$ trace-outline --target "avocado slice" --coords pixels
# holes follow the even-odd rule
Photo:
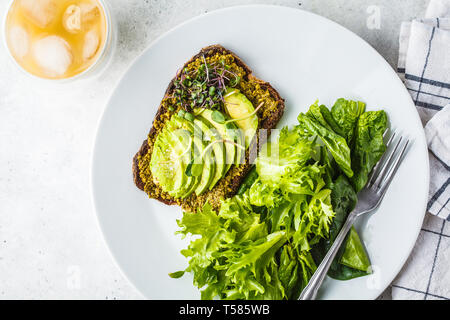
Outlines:
[[[174,189],[168,193],[175,198],[184,198],[189,195],[192,191],[193,186],[196,182],[196,177],[186,175],[185,172],[187,167],[193,158],[193,145],[192,134],[187,128],[183,128],[183,125],[176,118],[175,114],[166,124],[162,133],[166,138],[166,140],[171,142],[173,147],[176,151],[177,156],[173,158],[173,160],[179,162],[183,172],[185,182],[180,188]]]
[[[198,142],[198,140],[196,144],[194,132],[194,127],[193,123],[177,115],[173,115],[171,119],[166,126],[166,128],[179,137],[181,139],[177,139],[181,142],[182,152],[186,152],[187,148],[193,149],[187,153],[187,157],[182,158],[187,159],[185,165],[184,164],[185,171],[184,173],[187,177],[188,182],[181,192],[177,194],[180,198],[185,198],[191,195],[196,189],[201,180],[201,178],[203,171],[203,163],[200,158],[200,152]],[[186,175],[186,168],[194,161],[195,165],[200,167],[200,175],[192,175],[190,176]],[[193,143],[190,146],[189,143]]]
[[[212,119],[212,110],[208,109],[204,109],[197,117],[202,117],[210,123],[218,132],[222,137],[222,139],[230,141],[234,141],[234,138],[227,129],[225,124],[221,124],[216,122]],[[225,170],[222,176],[224,176],[235,162],[236,150],[236,146],[233,144],[225,142],[225,151],[226,156],[225,160]],[[199,113],[194,110],[195,113]]]
[[[184,173],[184,169],[182,165],[182,161],[172,160],[179,156],[175,143],[171,138],[166,136],[164,130],[158,136],[155,142],[150,164],[150,169],[156,183],[161,186],[164,191],[169,193],[181,189],[184,184],[185,186],[187,177]]]
[[[192,151],[192,147],[191,134],[186,130],[177,130],[177,133],[175,135],[175,131],[171,131],[167,130],[168,134],[172,136],[176,143],[175,148],[177,148],[178,154],[181,157],[177,160],[180,162],[183,169],[183,174],[186,178],[186,182],[181,188],[170,193],[174,198],[185,198],[191,194],[193,190],[197,177],[191,176],[187,176],[185,172],[187,167],[193,158]]]
[[[178,198],[186,193],[186,189],[190,187],[194,181],[191,177],[186,176],[185,172],[187,163],[189,163],[191,155],[190,152],[185,152],[189,144],[183,145],[182,141],[190,138],[189,137],[185,130],[178,131],[176,136],[171,130],[165,128],[159,135],[155,143],[150,165],[150,169],[156,181],[164,191],[168,192],[172,196]]]
[[[202,162],[203,168],[200,180],[195,190],[196,195],[199,195],[203,193],[208,189],[212,182],[215,176],[216,168],[216,164],[214,160],[214,152],[212,147],[207,149],[208,142],[203,139],[203,133],[201,130],[201,128],[196,125],[194,119],[194,143],[196,147],[199,151],[198,160],[196,162]]]
[[[236,131],[235,137],[235,141],[238,146],[236,148],[236,158],[235,165],[238,166],[241,164],[245,163],[245,150],[246,152],[245,136],[244,131],[236,126],[235,127],[235,133]]]
[[[195,125],[200,129],[203,135],[202,139],[207,145],[211,144],[212,154],[215,165],[215,171],[213,176],[209,185],[209,190],[211,190],[215,185],[223,176],[225,173],[226,166],[225,165],[225,147],[223,142],[215,142],[221,140],[222,138],[218,132],[209,121],[202,117],[197,116],[194,121]]]
[[[203,133],[200,127],[199,127],[193,122],[187,120],[178,116],[174,116],[174,121],[177,121],[180,127],[184,128],[190,131],[192,135],[194,147],[193,164],[197,166],[197,170],[201,170],[200,175],[196,176],[197,180],[196,182],[186,195],[190,195],[194,190],[196,194],[199,195],[203,193],[210,185],[213,178],[214,178],[216,165],[214,161],[212,156],[213,150],[208,148],[202,158],[202,155],[207,146],[207,143],[203,141]]]
[[[241,120],[236,120],[234,123],[244,132],[245,136],[245,146],[248,147],[256,133],[258,128],[258,116],[255,114],[250,116],[255,110],[253,105],[244,94],[243,94],[237,89],[229,88],[224,96],[225,104],[225,109],[228,115],[233,119],[243,119]]]

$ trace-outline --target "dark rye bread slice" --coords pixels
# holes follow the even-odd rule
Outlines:
[[[220,205],[220,200],[235,195],[248,172],[251,168],[258,146],[264,144],[270,135],[270,130],[275,128],[284,113],[284,100],[274,88],[268,83],[253,76],[252,71],[239,57],[232,52],[219,45],[213,45],[204,48],[196,55],[191,58],[180,70],[182,70],[190,64],[200,58],[216,56],[216,54],[233,56],[234,62],[238,67],[242,68],[245,74],[243,78],[246,82],[258,86],[270,95],[270,99],[275,102],[275,108],[269,112],[264,112],[264,106],[259,110],[258,115],[260,122],[258,129],[267,129],[267,135],[257,135],[246,152],[246,158],[245,163],[238,166],[233,165],[226,175],[217,184],[213,189],[199,196],[194,194],[185,199],[175,199],[163,191],[154,191],[159,189],[157,185],[149,178],[145,183],[142,179],[139,164],[140,159],[146,155],[152,147],[153,144],[159,131],[156,124],[164,122],[164,116],[168,111],[163,103],[165,99],[172,95],[174,88],[174,82],[178,75],[171,81],[166,91],[160,107],[158,109],[147,139],[143,143],[140,149],[134,157],[132,170],[136,186],[143,191],[147,190],[150,197],[169,205],[179,204],[184,210],[194,211],[208,201],[217,210]]]

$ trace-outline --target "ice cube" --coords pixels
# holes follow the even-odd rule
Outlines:
[[[36,62],[48,76],[53,77],[63,76],[73,62],[73,54],[70,46],[63,38],[53,35],[41,39],[35,42],[33,46],[33,55]]]
[[[27,31],[21,26],[16,25],[11,27],[8,31],[8,41],[10,49],[13,55],[17,58],[22,59],[28,53],[29,49],[29,36]]]
[[[66,30],[72,33],[76,33],[80,31],[81,29],[81,9],[79,6],[75,5],[70,5],[66,10],[63,16],[63,24]]]
[[[95,30],[90,30],[90,31],[86,33],[85,38],[83,50],[83,58],[86,60],[90,59],[97,53],[99,46],[100,42],[100,38],[98,34]]]
[[[53,0],[20,0],[20,4],[23,10],[26,17],[38,26],[42,28],[46,27],[55,19],[57,12],[57,7]]]

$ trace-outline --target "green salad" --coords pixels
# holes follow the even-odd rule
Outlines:
[[[297,299],[335,239],[347,216],[356,205],[358,192],[365,186],[370,172],[386,150],[383,137],[388,125],[387,114],[383,111],[365,111],[365,103],[340,98],[330,109],[315,102],[308,111],[298,116],[298,126],[282,128],[277,141],[267,143],[260,152],[254,166],[236,196],[223,201],[219,212],[215,212],[208,203],[196,212],[185,212],[178,222],[180,235],[193,235],[188,248],[181,252],[188,260],[189,265],[185,270],[171,273],[170,277],[177,278],[188,272],[193,273],[193,282],[201,291],[201,299]],[[357,232],[353,227],[330,269],[329,276],[342,281],[371,274],[370,260]]]

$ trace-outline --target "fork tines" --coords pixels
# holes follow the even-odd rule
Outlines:
[[[390,136],[388,141],[386,144],[387,148],[385,153],[377,164],[372,171],[368,182],[367,187],[376,189],[378,192],[383,193],[390,184],[402,160],[405,153],[410,142],[409,140],[403,137],[396,138],[396,134],[394,131]],[[386,137],[387,133],[386,131],[383,137]]]

